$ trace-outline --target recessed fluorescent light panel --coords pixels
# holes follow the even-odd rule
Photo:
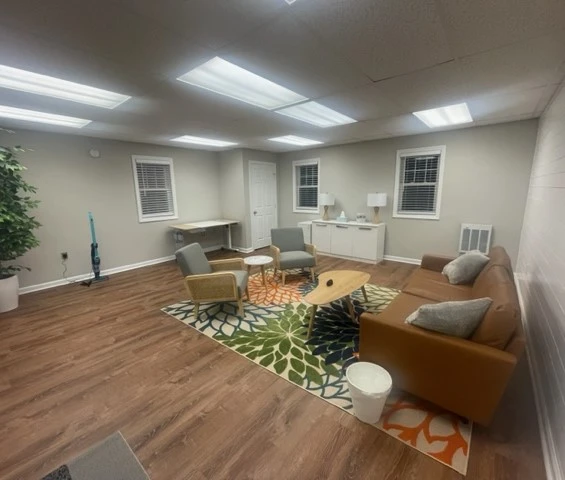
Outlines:
[[[291,5],[297,0],[285,0],[287,4]]]
[[[0,117],[32,122],[49,124],[77,128],[81,128],[91,123],[91,120],[82,119],[78,118],[35,111],[5,106],[0,106]]]
[[[323,142],[318,141],[292,135],[283,136],[268,139],[271,141],[283,143],[300,146],[308,146],[313,145],[322,144]]]
[[[469,123],[473,121],[466,103],[452,105],[433,109],[416,112],[412,113],[430,128],[435,128],[454,125],[458,124]]]
[[[300,104],[275,111],[277,113],[297,119],[323,128],[353,123],[358,121],[313,101],[309,102]]]
[[[63,99],[80,103],[111,109],[116,107],[132,97],[128,96],[92,87],[44,75],[34,73],[2,65],[0,65],[0,87]]]
[[[307,98],[218,57],[215,57],[202,65],[177,78],[177,80],[193,85],[263,108],[270,110],[283,107],[307,100]]]
[[[172,139],[172,141],[194,144],[209,146],[222,147],[232,146],[237,145],[237,143],[219,140],[207,138],[186,135]]]

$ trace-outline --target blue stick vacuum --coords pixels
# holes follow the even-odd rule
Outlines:
[[[94,218],[92,212],[88,212],[89,224],[90,224],[91,242],[90,251],[92,270],[94,277],[81,283],[82,285],[89,286],[94,282],[104,281],[109,279],[109,276],[100,276],[100,268],[101,260],[99,256],[98,250],[98,246],[95,229]]]

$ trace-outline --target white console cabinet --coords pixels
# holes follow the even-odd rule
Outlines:
[[[386,226],[383,222],[378,224],[355,222],[340,222],[334,221],[314,220],[312,223],[312,243],[316,246],[318,253],[370,263],[378,263],[384,259],[384,248],[385,230]]]

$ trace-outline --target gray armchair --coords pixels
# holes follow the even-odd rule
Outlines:
[[[289,269],[304,268],[309,268],[312,281],[315,279],[315,268],[317,264],[316,247],[313,245],[304,243],[303,229],[296,227],[289,228],[279,228],[271,230],[272,245],[270,246],[271,254],[274,260],[274,265],[275,273],[280,269],[282,278],[282,284],[285,285],[285,270]]]
[[[248,283],[248,273],[245,269],[243,259],[237,258],[212,261],[208,261],[200,244],[194,243],[177,250],[175,254],[178,264],[184,277],[184,281],[189,297],[195,305],[194,314],[197,318],[200,302],[219,302],[234,301],[238,303],[238,315],[244,316],[242,299],[244,291],[249,301]]]

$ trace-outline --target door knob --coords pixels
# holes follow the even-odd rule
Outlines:
[[[254,211],[253,214],[256,215],[257,215],[257,211]]]

